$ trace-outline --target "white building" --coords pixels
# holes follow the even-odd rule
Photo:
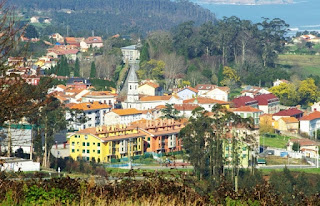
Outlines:
[[[202,95],[200,95],[208,98],[215,99],[223,101],[228,101],[228,97],[230,89],[227,87],[217,87],[213,89]]]
[[[75,104],[73,103],[67,104],[66,107],[72,110],[77,110],[82,112],[83,113],[79,114],[72,113],[68,111],[66,114],[66,120],[70,122],[68,126],[69,131],[70,130],[80,130],[91,127],[95,127],[104,125],[105,121],[105,114],[109,112],[111,110],[111,106],[109,105],[98,102],[87,102],[83,103]],[[85,117],[85,122],[83,123],[79,122],[79,120],[84,117]]]
[[[40,171],[40,163],[38,162],[34,162],[31,160],[17,158],[9,157],[1,157],[0,160],[4,162],[2,165],[0,163],[0,171],[15,172],[24,171],[22,172],[33,171]]]
[[[224,105],[228,105],[231,103],[223,101],[209,98],[205,97],[197,97],[195,98],[194,98],[186,100],[183,101],[183,104],[195,104],[200,106],[204,108],[205,110],[210,111],[211,111],[213,106],[217,104]]]
[[[278,86],[283,83],[287,84],[288,82],[289,84],[289,81],[282,79],[279,80],[278,78],[277,80],[273,82],[273,86]]]
[[[142,119],[142,111],[132,108],[128,109],[114,109],[110,112],[105,115],[105,120],[104,124],[107,125],[123,124],[128,125],[131,123]]]
[[[137,45],[129,45],[131,46],[123,47],[122,46],[121,51],[123,55],[123,62],[128,62],[135,61],[140,59],[140,51],[138,49]]]
[[[311,113],[302,117],[300,120],[300,133],[305,133],[311,137],[312,137],[314,136],[314,132],[320,129],[320,113],[319,111],[315,111]]]
[[[114,94],[109,91],[91,91],[82,96],[81,102],[93,102],[95,101],[110,105],[110,106],[114,107],[114,105],[116,102],[117,94]]]

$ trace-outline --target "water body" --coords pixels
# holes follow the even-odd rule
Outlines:
[[[293,4],[266,5],[238,5],[216,4],[202,4],[195,0],[191,0],[194,2],[199,4],[215,13],[217,18],[221,18],[224,16],[228,17],[232,16],[236,16],[242,19],[250,20],[255,23],[262,21],[262,17],[273,19],[274,18],[279,18],[285,20],[290,26],[291,31],[290,34],[293,34],[298,31],[303,31],[307,30],[312,31],[320,31],[320,0],[294,0]]]

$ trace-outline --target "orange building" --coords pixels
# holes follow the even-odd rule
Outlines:
[[[181,122],[173,119],[159,119],[157,120],[142,120],[132,123],[132,125],[138,127],[140,131],[146,134],[144,138],[144,148],[145,152],[167,153],[169,152],[182,151],[182,142],[180,138],[179,139],[179,134],[180,130],[185,126]]]

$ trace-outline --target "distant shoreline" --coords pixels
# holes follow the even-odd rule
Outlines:
[[[203,4],[211,4],[228,5],[246,5],[250,6],[259,5],[273,5],[292,4],[294,3],[293,0],[267,0],[263,1],[249,0],[242,0],[244,1],[238,0],[198,0],[198,3]]]

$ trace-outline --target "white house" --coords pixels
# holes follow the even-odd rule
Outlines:
[[[186,100],[183,101],[183,104],[191,104],[198,105],[204,108],[205,110],[210,111],[211,111],[213,106],[217,104],[224,105],[228,105],[231,103],[224,101],[218,100],[205,97],[197,97],[195,98],[194,98]]]
[[[311,137],[312,137],[314,136],[314,132],[320,129],[320,113],[319,111],[315,111],[311,113],[302,117],[300,120],[300,133],[305,133]]]
[[[216,85],[206,84],[198,84],[198,86],[197,84],[195,88],[198,92],[198,95],[201,96],[217,87]]]
[[[320,111],[320,102],[315,102],[311,107],[311,111]]]
[[[91,91],[82,96],[81,101],[82,102],[93,102],[95,101],[110,105],[113,107],[116,102],[117,94],[112,93],[109,91]]]
[[[197,104],[175,104],[174,107],[177,111],[179,111],[178,117],[179,116],[187,118],[190,118],[192,115],[192,111],[196,108],[200,106]]]
[[[272,92],[270,92],[266,89],[260,87],[250,86],[246,86],[242,92],[241,90],[241,95],[244,96],[248,96],[252,98],[254,98],[254,96],[264,94],[268,94]]]
[[[34,16],[30,18],[30,23],[39,23],[39,17],[38,16]]]
[[[177,96],[178,96],[182,99],[184,100],[193,98],[197,96],[198,92],[195,88],[190,87],[186,87],[181,89],[177,92]]]
[[[273,86],[278,86],[283,83],[287,84],[288,82],[289,84],[289,81],[282,79],[279,80],[278,78],[277,80],[273,82]]]
[[[69,121],[68,129],[71,130],[80,130],[91,127],[95,127],[104,125],[105,121],[105,114],[109,112],[111,110],[111,106],[107,104],[105,104],[98,102],[86,102],[84,103],[75,104],[73,103],[67,104],[66,107],[72,110],[78,110],[82,112],[82,114],[75,114],[69,111],[67,111],[66,116],[67,121]],[[85,117],[85,122],[83,123],[79,122],[78,119]]]
[[[301,139],[290,139],[287,146],[287,150],[289,151],[293,151],[292,148],[292,147],[294,143],[298,143],[299,145],[299,151],[303,153],[306,156],[312,158],[314,158],[318,156],[319,148],[318,143],[309,139],[303,138],[299,138]]]
[[[123,55],[123,62],[127,62],[139,60],[140,58],[140,51],[138,49],[137,45],[129,45],[131,46],[123,47],[122,46],[121,51]]]
[[[103,47],[103,41],[101,37],[97,36],[91,36],[93,37],[88,37],[88,38],[84,40],[88,47],[89,48],[99,48]]]
[[[105,115],[105,120],[104,124],[107,125],[124,124],[128,125],[131,123],[142,119],[142,111],[132,108],[128,109],[114,109],[110,112]]]
[[[202,95],[201,96],[207,97],[213,99],[215,99],[223,101],[228,101],[228,97],[230,89],[227,87],[217,87],[213,89]]]
[[[144,110],[151,109],[156,107],[160,105],[173,104],[182,104],[183,102],[183,100],[177,96],[175,95],[169,95],[167,96],[151,96],[141,97],[138,105],[139,109]]]
[[[139,95],[141,95],[156,96],[157,94],[157,90],[159,87],[159,85],[153,82],[147,82],[138,87],[138,91]]]
[[[4,162],[1,166],[0,164],[0,171],[15,172],[24,171],[22,172],[33,171],[40,171],[40,163],[38,162],[34,162],[31,160],[24,159],[11,157],[1,157],[0,160]]]
[[[253,98],[257,101],[258,101],[258,108],[263,111],[263,112],[268,114],[272,114],[276,113],[280,111],[280,102],[279,98],[274,95],[275,94],[269,93],[271,94],[265,94],[257,95]]]

